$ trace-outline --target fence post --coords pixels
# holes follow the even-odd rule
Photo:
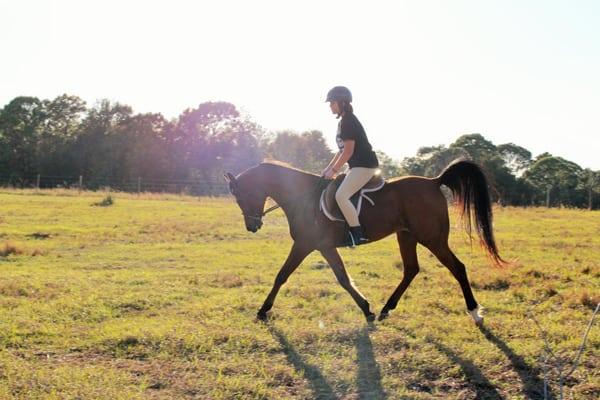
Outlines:
[[[140,194],[141,190],[141,177],[138,177],[138,195]]]
[[[546,196],[546,207],[549,208],[550,206],[550,191],[551,187],[549,186],[547,187]]]
[[[40,174],[38,174],[37,177],[36,183],[36,187],[39,191],[40,185]]]
[[[79,178],[79,188],[78,193],[80,194],[82,189],[83,179],[82,175],[80,175]]]

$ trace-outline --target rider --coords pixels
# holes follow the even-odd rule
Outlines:
[[[322,174],[327,179],[333,178],[340,170],[347,161],[350,168],[345,178],[337,190],[335,198],[349,226],[349,234],[342,246],[352,247],[368,242],[359,221],[357,212],[349,198],[366,184],[375,174],[379,165],[377,157],[368,140],[364,129],[360,122],[354,114],[352,104],[352,95],[348,88],[341,86],[336,86],[328,92],[326,102],[329,102],[332,113],[339,119],[336,140],[339,150],[325,169]]]

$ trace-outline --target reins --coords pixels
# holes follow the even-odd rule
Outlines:
[[[291,206],[297,203],[307,197],[314,194],[320,190],[322,190],[323,183],[330,183],[325,178],[321,176],[317,182],[314,189],[287,203],[287,204]],[[281,207],[279,203],[263,211],[261,215],[250,215],[242,213],[245,217],[258,220],[260,221],[264,216],[270,212],[275,210]]]

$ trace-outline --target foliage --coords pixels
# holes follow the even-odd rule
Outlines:
[[[588,169],[583,171],[576,163],[544,153],[532,160],[530,152],[523,147],[510,143],[495,145],[480,134],[464,134],[447,147],[443,145],[422,147],[418,151],[416,156],[405,158],[400,165],[411,175],[437,176],[448,163],[457,158],[464,157],[478,162],[486,172],[492,188],[491,193],[493,199],[505,205],[543,205],[558,206],[600,208],[600,200],[597,195],[600,191],[600,183],[597,177],[599,173]]]
[[[52,100],[43,100],[33,97],[17,97],[0,110],[0,177],[3,182],[22,187],[37,185],[37,175],[41,176],[40,187],[54,186],[58,180],[49,177],[61,177],[64,186],[76,181],[83,175],[86,187],[94,189],[107,184],[132,190],[140,179],[174,183],[174,190],[178,189],[178,181],[207,183],[210,187],[206,193],[212,193],[212,184],[223,184],[222,176],[225,171],[237,174],[267,158],[285,161],[296,167],[318,174],[334,155],[320,131],[295,132],[291,131],[268,132],[229,102],[206,102],[185,110],[176,119],[168,120],[159,113],[136,114],[126,105],[102,99],[89,109],[79,97],[64,94]],[[530,151],[514,143],[496,145],[479,133],[463,134],[448,146],[438,145],[421,147],[415,156],[397,162],[382,151],[377,151],[383,175],[388,178],[407,174],[436,177],[451,161],[462,157],[472,159],[481,164],[489,178],[493,200],[505,205],[537,205],[600,208],[600,171],[585,170],[572,162],[544,152],[533,159]]]
[[[535,194],[538,198],[534,200],[538,204],[544,201],[538,197],[545,194],[548,190],[551,201],[550,205],[561,205],[574,206],[581,205],[584,201],[581,191],[577,190],[582,174],[582,169],[576,164],[560,157],[556,157],[548,155],[541,158],[537,158],[529,169],[523,174],[523,178],[533,186],[537,190]]]
[[[274,159],[287,162],[298,168],[315,173],[319,173],[329,162],[332,158],[333,154],[326,144],[323,135],[320,131],[312,131],[304,132],[299,134],[292,131],[277,132],[273,140],[267,144],[265,151],[266,156]]]
[[[34,97],[17,97],[7,104],[2,110],[0,114],[0,164],[13,175],[20,176],[34,173],[37,169],[37,161],[35,157],[38,143],[42,135],[45,115],[43,108],[43,102]]]
[[[401,166],[399,162],[396,161],[382,151],[376,151],[379,163],[379,167],[384,178],[391,178],[406,175],[406,173]]]

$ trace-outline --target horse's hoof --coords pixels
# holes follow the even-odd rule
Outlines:
[[[376,318],[376,315],[373,313],[369,313],[371,314],[366,315],[366,318],[367,322],[374,322]]]
[[[385,319],[389,316],[389,313],[388,312],[384,312],[382,311],[379,316],[378,319],[380,321],[384,320]]]
[[[482,328],[484,325],[484,319],[485,318],[481,317],[475,320],[474,321],[477,327]]]
[[[259,311],[256,316],[257,320],[264,322],[266,322],[268,320],[268,316],[266,312]]]

